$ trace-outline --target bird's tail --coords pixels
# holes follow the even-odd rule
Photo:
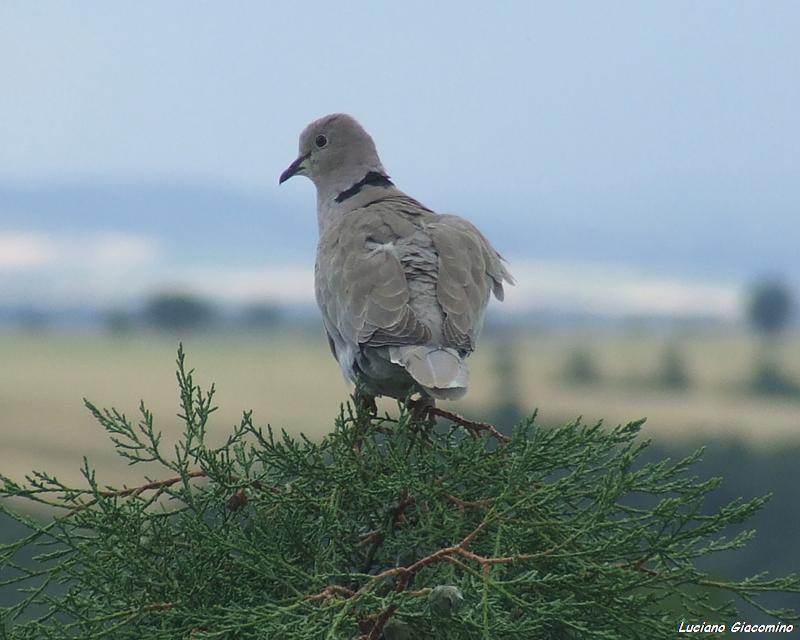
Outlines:
[[[426,390],[433,398],[447,400],[460,398],[466,393],[469,380],[469,374],[466,364],[463,359],[455,349],[426,345],[393,347],[389,350],[392,362],[403,366],[416,382]]]

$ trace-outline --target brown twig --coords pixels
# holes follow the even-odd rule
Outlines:
[[[442,495],[446,500],[456,505],[462,511],[468,508],[485,508],[491,505],[491,500],[480,500],[472,501],[464,500],[451,494],[446,493]]]
[[[359,544],[365,544],[372,543],[366,554],[362,572],[367,572],[372,564],[376,554],[384,540],[384,536],[382,532],[378,530],[373,530],[365,535]],[[393,531],[403,516],[408,507],[415,503],[415,498],[407,493],[405,489],[401,498],[395,506],[391,510],[390,515],[389,530]]]
[[[397,609],[396,605],[390,605],[377,614],[375,621],[369,633],[365,638],[365,640],[378,640],[381,636],[385,625]]]
[[[476,559],[482,557],[467,551],[466,547],[475,539],[488,523],[489,519],[485,519],[456,545],[440,549],[408,566],[391,568],[375,575],[372,581],[394,576],[398,577],[395,592],[405,591],[413,576],[425,567],[436,562],[446,559],[454,554],[461,554]],[[375,616],[375,621],[368,634],[362,635],[360,640],[377,640],[382,632],[385,625],[396,609],[396,605],[390,605]],[[417,596],[421,591],[413,592]]]
[[[137,496],[145,491],[154,489],[159,490],[165,489],[183,480],[184,476],[178,476],[168,479],[150,482],[136,487],[127,488],[120,490],[110,490],[98,492],[102,498],[117,497],[122,497],[130,495]],[[206,477],[206,473],[202,470],[194,470],[186,473],[186,478]]]
[[[426,566],[442,560],[449,556],[456,554],[461,554],[471,542],[475,539],[488,523],[489,519],[484,519],[478,526],[457,544],[448,547],[444,547],[418,560],[410,565],[401,567],[393,567],[377,574],[373,578],[373,580],[380,580],[388,577],[399,576],[396,591],[404,591],[413,576]]]
[[[449,420],[460,425],[469,431],[475,436],[479,436],[482,433],[487,432],[493,437],[504,444],[508,444],[512,438],[501,433],[491,424],[484,422],[469,420],[453,412],[432,406],[426,408],[427,412],[430,416],[438,416]]]
[[[171,602],[164,602],[158,603],[150,603],[141,608],[148,611],[153,610],[166,610],[174,608],[175,603]]]
[[[82,511],[94,505],[101,499],[132,496],[136,497],[147,491],[156,490],[156,498],[170,487],[180,482],[185,478],[189,479],[207,477],[207,473],[200,468],[186,472],[185,476],[177,476],[157,481],[153,481],[134,487],[127,487],[117,490],[104,490],[97,493],[98,497],[75,506],[70,510],[69,515]],[[234,510],[242,506],[248,500],[244,488],[240,487],[229,501],[228,507]],[[262,491],[278,492],[278,488],[266,485],[257,480],[247,481],[247,485]],[[241,478],[231,475],[230,482],[234,484],[241,482]]]
[[[362,535],[359,542],[359,546],[365,545],[375,541],[376,539],[380,539],[382,536],[380,530],[374,529]]]
[[[483,572],[488,572],[493,565],[534,560],[552,553],[557,547],[536,553],[507,556],[485,557],[467,549],[492,520],[488,516],[457,544],[441,548],[409,565],[389,568],[372,576],[367,584],[390,578],[396,578],[395,592],[403,592],[412,597],[419,597],[429,594],[431,589],[426,587],[415,591],[406,591],[413,577],[425,567],[440,561],[447,561],[457,565],[464,566],[455,556],[476,562],[481,566]],[[382,632],[385,625],[397,609],[396,605],[391,605],[379,612],[360,620],[359,625],[362,631],[359,640],[377,640]],[[364,584],[356,592],[344,587],[329,587],[321,593],[306,598],[312,600],[321,600],[331,596],[335,592],[349,598],[358,596],[368,586]],[[413,498],[405,496],[394,509],[401,513],[408,505],[413,503]],[[365,540],[380,534],[375,530],[365,535]],[[457,498],[455,503],[462,502],[467,506],[472,504]]]
[[[98,492],[98,497],[75,506],[70,512],[70,515],[86,509],[97,503],[100,499],[131,496],[138,496],[146,491],[155,490],[160,494],[171,486],[183,480],[185,476],[178,476],[158,481],[154,481],[135,487],[129,487],[119,490],[106,490]],[[186,473],[186,478],[206,477],[206,473],[202,470],[194,470]]]
[[[306,596],[305,600],[313,601],[326,600],[337,595],[341,595],[347,598],[351,597],[356,594],[354,591],[344,586],[338,585],[330,585],[321,592],[317,594]]]
[[[635,561],[627,563],[620,563],[613,566],[624,569],[629,569],[641,572],[653,577],[659,577],[659,573],[644,566],[644,564],[650,558],[644,557]]]

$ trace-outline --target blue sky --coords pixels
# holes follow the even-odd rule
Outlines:
[[[705,253],[714,265],[713,242],[693,246],[699,228],[719,227],[719,248],[732,247],[722,266],[703,275],[729,283],[749,276],[736,270],[737,242],[777,243],[783,252],[779,269],[790,263],[786,235],[798,230],[800,187],[800,2],[579,2],[429,3],[86,2],[5,2],[0,5],[0,182],[10,184],[78,180],[184,180],[229,186],[305,209],[313,208],[312,185],[299,179],[277,188],[277,175],[295,157],[297,133],[309,120],[334,110],[354,113],[375,136],[385,164],[399,185],[435,208],[461,212],[490,227],[498,243],[514,241],[519,225],[534,222],[531,253],[550,251],[546,258],[577,261],[581,243],[574,238],[604,226],[639,224],[643,235],[685,229],[685,243],[668,251]],[[602,261],[624,263],[625,243],[611,247]],[[766,259],[754,262],[755,269],[770,270]],[[647,250],[635,260],[640,267],[647,259]]]
[[[0,5],[0,66],[4,97],[0,104],[0,176],[28,178],[84,174],[198,176],[262,189],[275,186],[275,176],[292,157],[300,128],[311,119],[336,109],[355,113],[375,135],[387,163],[408,182],[435,195],[453,188],[483,189],[498,181],[518,193],[538,186],[614,190],[695,176],[719,180],[749,179],[753,191],[796,178],[800,130],[800,4],[773,2],[434,3],[94,2],[5,2]]]

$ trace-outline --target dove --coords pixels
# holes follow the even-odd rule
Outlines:
[[[403,399],[414,395],[433,406],[437,400],[456,400],[468,392],[469,374],[465,359],[475,350],[491,293],[502,302],[505,283],[514,284],[504,259],[472,223],[455,215],[437,213],[397,188],[380,161],[374,140],[352,116],[336,112],[314,121],[303,130],[299,139],[299,155],[279,177],[280,185],[293,176],[307,176],[316,187],[319,236],[315,268],[315,294],[331,350],[347,380],[361,383],[365,394]]]

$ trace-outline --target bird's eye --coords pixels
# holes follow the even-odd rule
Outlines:
[[[327,145],[328,141],[327,137],[323,135],[318,135],[315,140],[315,143],[317,147],[321,148]]]

